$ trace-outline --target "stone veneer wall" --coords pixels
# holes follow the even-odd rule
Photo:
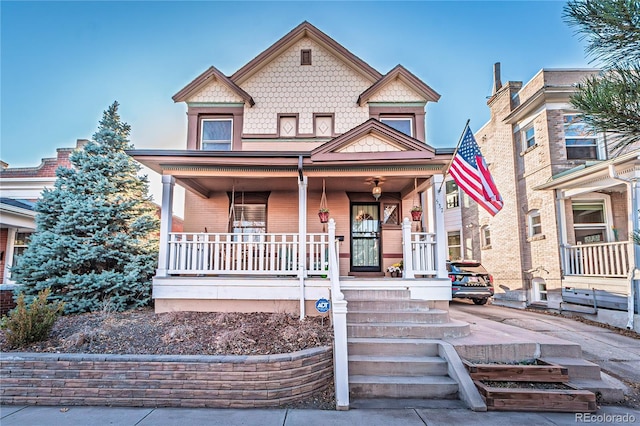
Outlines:
[[[333,356],[331,347],[318,347],[288,354],[253,356],[183,356],[161,355],[106,355],[38,353],[3,353],[0,362],[0,404],[27,405],[85,405],[104,406],[245,408],[276,407],[303,400],[312,394],[328,387],[333,381]]]

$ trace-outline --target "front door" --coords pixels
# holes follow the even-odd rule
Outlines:
[[[351,272],[381,272],[380,218],[379,212],[380,208],[378,203],[352,203],[351,208]]]

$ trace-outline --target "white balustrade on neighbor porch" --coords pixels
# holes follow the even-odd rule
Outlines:
[[[575,275],[609,277],[627,277],[630,266],[630,258],[631,243],[627,241],[621,242],[592,244],[562,245],[561,248],[565,276]]]
[[[299,235],[295,233],[170,233],[168,240],[168,264],[167,273],[172,274],[187,274],[210,275],[225,274],[248,275],[282,275],[297,276],[299,271]],[[328,266],[328,236],[325,232],[315,234],[307,234],[306,249],[306,268],[308,275],[326,275]]]

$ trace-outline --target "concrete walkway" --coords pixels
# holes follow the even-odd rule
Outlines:
[[[632,383],[640,383],[640,340],[621,335],[606,328],[586,324],[570,318],[491,305],[478,306],[466,301],[453,301],[450,305],[450,316],[455,319],[470,322],[472,335],[467,338],[467,344],[479,344],[485,341],[492,343],[521,341],[554,344],[561,343],[579,345],[584,359],[599,365],[605,373]],[[464,339],[447,339],[451,343],[455,345],[464,343]]]
[[[640,424],[640,411],[619,407],[606,406],[594,414],[506,412],[490,412],[478,413],[463,408],[409,409],[354,409],[347,411],[333,411],[294,409],[206,409],[87,407],[70,407],[66,410],[59,407],[34,407],[4,406],[0,408],[2,426],[74,426],[78,425],[161,426],[169,425],[188,426],[213,425],[228,426],[331,426],[338,425],[361,426],[403,426],[472,425],[476,426],[515,425],[543,426],[548,425],[575,425],[582,422],[593,425]]]

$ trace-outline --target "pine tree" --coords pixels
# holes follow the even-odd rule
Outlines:
[[[585,113],[585,121],[601,132],[613,132],[614,141],[613,149],[620,152],[627,147],[640,141],[640,0],[573,0],[568,2],[564,9],[564,18],[571,25],[576,27],[579,34],[588,41],[586,52],[596,60],[602,60],[605,67],[601,75],[588,78],[578,86],[578,90],[571,100],[572,105]]]
[[[21,290],[29,299],[45,288],[51,289],[52,299],[65,301],[65,312],[70,313],[101,310],[107,303],[112,309],[120,311],[149,304],[151,299],[151,280],[157,260],[157,238],[159,226],[155,207],[148,193],[148,180],[137,175],[141,167],[124,151],[132,148],[129,142],[130,126],[120,121],[118,103],[114,102],[104,113],[93,139],[82,148],[73,152],[70,157],[73,168],[59,168],[56,172],[57,179],[52,190],[45,190],[42,197],[36,204],[36,229],[26,250],[12,270],[12,274],[21,286]]]

